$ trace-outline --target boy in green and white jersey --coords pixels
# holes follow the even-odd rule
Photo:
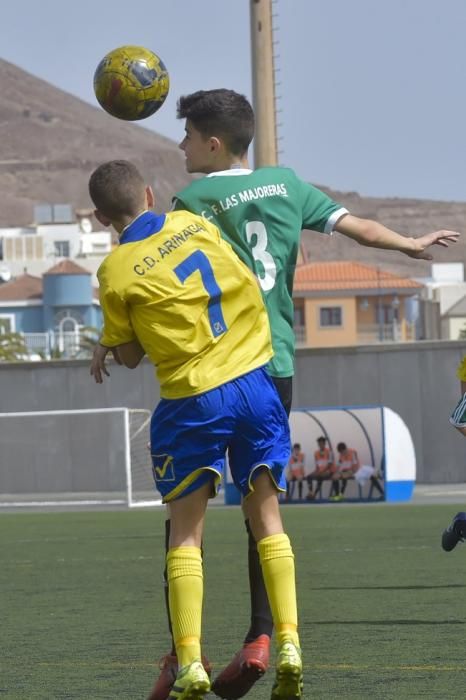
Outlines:
[[[240,258],[256,273],[266,301],[272,333],[274,356],[268,367],[270,374],[275,377],[291,377],[294,372],[294,358],[293,305],[292,294],[294,273],[299,249],[301,229],[306,228],[328,234],[332,233],[334,226],[347,210],[316,188],[300,180],[290,168],[265,167],[253,171],[246,168],[237,168],[209,174],[204,178],[196,181],[176,195],[176,209],[186,209],[192,212],[200,212],[208,219],[214,221]]]
[[[198,92],[179,98],[178,117],[186,120],[185,129],[186,134],[179,146],[185,154],[187,171],[208,176],[194,181],[174,197],[174,208],[187,210],[204,216],[216,224],[242,260],[256,273],[262,288],[271,328],[274,357],[267,366],[287,413],[291,409],[294,366],[294,343],[292,290],[301,230],[307,228],[327,234],[338,231],[363,245],[402,252],[413,258],[430,260],[432,256],[425,251],[432,245],[446,246],[457,239],[458,234],[450,231],[437,231],[415,239],[397,233],[374,221],[356,217],[315,187],[303,181],[290,168],[268,167],[250,170],[247,153],[254,134],[254,114],[251,106],[245,97],[231,90],[219,89]],[[232,700],[243,697],[268,666],[272,621],[255,542],[250,532],[246,501],[243,507],[249,539],[248,561],[251,597],[251,625],[242,648],[230,663],[213,682],[212,690],[220,697]],[[176,675],[176,657],[173,653],[165,656],[162,671],[149,700],[167,700],[170,690],[170,679]],[[167,539],[171,521],[166,520]]]

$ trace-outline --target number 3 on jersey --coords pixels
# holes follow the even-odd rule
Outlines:
[[[275,262],[272,256],[266,249],[268,241],[265,225],[260,221],[250,221],[246,223],[245,229],[247,241],[251,247],[251,251],[255,261],[260,285],[264,292],[270,291],[273,287],[275,283],[277,270]]]

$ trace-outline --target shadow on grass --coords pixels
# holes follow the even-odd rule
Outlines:
[[[319,587],[311,586],[310,589],[317,591],[327,591],[372,590],[426,590],[449,589],[457,589],[466,588],[466,584],[440,584],[438,585],[426,585],[382,586],[377,585],[371,586],[340,586],[336,587],[326,586]]]
[[[465,625],[466,622],[462,620],[434,620],[398,619],[392,620],[334,620],[318,621],[314,620],[309,624],[314,625],[352,625],[385,626],[398,626],[400,625],[409,626],[426,625],[424,626],[436,625]]]

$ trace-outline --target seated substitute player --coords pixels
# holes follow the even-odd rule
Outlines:
[[[461,397],[450,418],[450,423],[460,432],[466,436],[466,355],[458,367],[457,372],[457,376],[460,381]],[[459,542],[464,542],[466,538],[466,512],[459,512],[453,519],[450,525],[446,528],[442,534],[442,548],[446,551],[450,551],[454,549]]]
[[[170,615],[179,670],[169,696],[170,700],[201,700],[210,689],[210,681],[201,661],[201,618],[203,591],[201,543],[206,504],[215,493],[224,471],[226,450],[234,482],[245,498],[247,514],[257,545],[277,636],[278,654],[272,700],[302,699],[302,665],[297,628],[297,613],[293,551],[282,526],[277,494],[284,489],[284,468],[291,452],[288,420],[274,385],[264,367],[273,354],[267,315],[257,281],[220,235],[216,227],[201,217],[181,211],[158,215],[151,212],[154,196],[136,168],[126,161],[112,161],[99,166],[90,177],[89,190],[100,223],[113,226],[119,235],[119,246],[107,256],[97,272],[104,323],[101,339],[95,348],[90,371],[97,383],[102,383],[107,352],[112,349],[123,365],[134,369],[146,353],[156,367],[162,395],[151,420],[151,450],[155,483],[169,507],[171,526],[167,562]]]
[[[295,485],[298,484],[298,498],[302,501],[303,491],[303,483],[305,475],[305,456],[301,449],[301,445],[298,443],[294,443],[292,449],[291,455],[289,460],[286,474],[287,480],[287,499],[292,499],[294,495]]]
[[[309,489],[307,496],[307,500],[314,500],[321,491],[322,487],[322,482],[325,480],[331,479],[335,471],[335,467],[333,453],[330,447],[326,447],[326,443],[327,439],[323,436],[317,438],[318,449],[314,453],[314,460],[315,468],[307,477],[307,481]],[[317,480],[317,486],[315,492],[313,489],[313,480]]]
[[[329,234],[336,230],[363,245],[399,251],[415,258],[432,259],[426,251],[431,245],[446,246],[457,238],[458,234],[446,231],[431,233],[416,239],[398,234],[371,220],[357,218],[321,191],[298,178],[291,169],[275,167],[249,169],[247,154],[254,132],[254,113],[246,97],[231,90],[216,89],[198,92],[179,98],[178,117],[185,120],[185,137],[180,145],[186,156],[186,167],[189,173],[204,173],[207,177],[196,180],[175,196],[174,209],[184,209],[204,216],[215,223],[238,255],[256,274],[260,282],[269,316],[274,354],[268,369],[288,413],[291,407],[294,366],[294,345],[292,288],[301,231],[305,228]],[[212,689],[220,697],[231,700],[243,697],[267,668],[272,623],[255,542],[245,513],[248,536],[248,559],[251,595],[251,625],[240,651],[214,681]],[[167,700],[178,660],[173,652],[165,657],[153,700]],[[171,530],[167,521],[167,534]]]
[[[338,457],[336,461],[336,469],[332,477],[334,494],[330,499],[337,500],[343,500],[348,480],[353,478],[360,467],[359,457],[355,449],[347,447],[346,443],[340,442],[337,446]]]

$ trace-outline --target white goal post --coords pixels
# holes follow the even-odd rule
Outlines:
[[[0,507],[50,507],[116,505],[139,507],[161,505],[161,498],[155,490],[149,446],[151,412],[146,409],[113,408],[0,413]]]

